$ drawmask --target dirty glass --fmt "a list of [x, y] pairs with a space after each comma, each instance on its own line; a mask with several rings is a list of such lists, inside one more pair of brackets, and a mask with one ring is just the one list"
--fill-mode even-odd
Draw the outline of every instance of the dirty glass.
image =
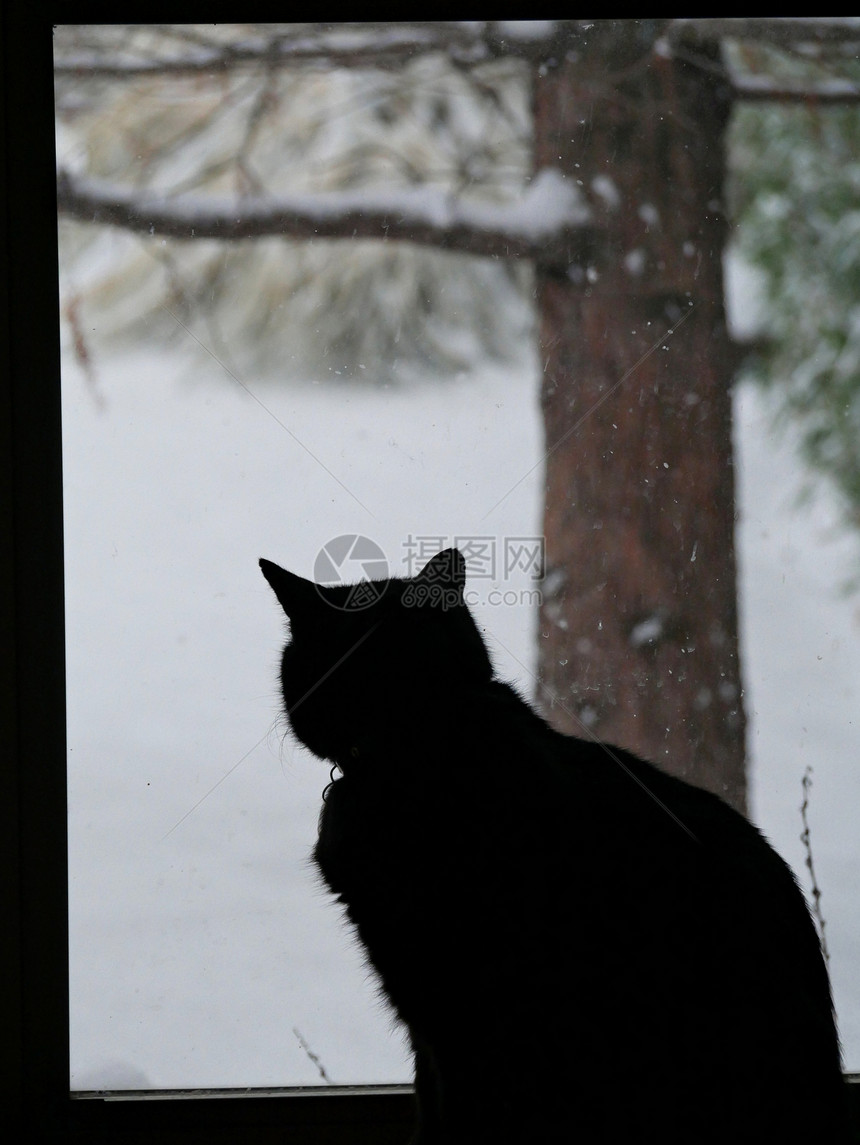
[[[659, 358], [677, 377], [696, 348], [683, 340], [715, 300], [698, 298], [704, 263], [719, 283], [724, 259], [731, 335], [741, 341], [762, 295], [755, 273], [734, 251], [732, 231], [708, 224], [669, 251], [665, 206], [630, 191], [638, 176], [610, 155], [581, 175], [576, 150], [599, 136], [599, 91], [567, 143], [549, 82], [587, 46], [587, 27], [527, 22], [501, 25], [293, 25], [59, 26], [55, 37], [62, 325], [70, 836], [72, 1090], [349, 1084], [411, 1080], [407, 1049], [354, 942], [308, 863], [328, 769], [292, 740], [280, 716], [276, 672], [285, 630], [256, 562], [262, 555], [307, 577], [349, 580], [381, 567], [407, 576], [452, 543], [467, 555], [470, 602], [498, 670], [567, 730], [606, 735], [599, 704], [569, 684], [576, 664], [599, 651], [604, 622], [565, 638], [567, 525], [559, 515], [559, 467], [578, 441], [612, 457], [611, 400], [623, 399], [628, 459], [640, 439], [644, 482], [662, 480], [671, 462], [652, 453], [642, 380]], [[860, 1064], [860, 1003], [850, 889], [859, 857], [847, 814], [856, 790], [856, 680], [860, 679], [856, 597], [839, 593], [851, 546], [826, 485], [799, 507], [804, 478], [791, 428], [776, 433], [768, 393], [741, 379], [734, 391], [733, 447], [741, 677], [700, 685], [689, 703], [716, 713], [746, 754], [743, 799], [810, 892], [811, 839], [848, 1066]], [[609, 271], [593, 236], [627, 212], [628, 245], [614, 260], [625, 299], [649, 296], [620, 349], [594, 324]], [[565, 347], [574, 334], [559, 315], [578, 291], [594, 300], [578, 353], [606, 358], [593, 398], [560, 406], [559, 387], [578, 384]], [[655, 67], [669, 49], [652, 21], [629, 21], [641, 38], [618, 48]], [[635, 614], [628, 644], [647, 662], [663, 631], [660, 608]], [[591, 546], [617, 567], [612, 520], [590, 515]], [[688, 562], [718, 561], [703, 538], [692, 538]], [[678, 260], [678, 286], [667, 289], [661, 257]]]

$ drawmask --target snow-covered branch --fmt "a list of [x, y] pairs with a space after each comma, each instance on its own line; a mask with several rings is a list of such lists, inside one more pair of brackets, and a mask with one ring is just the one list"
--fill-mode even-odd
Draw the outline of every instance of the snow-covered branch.
[[[55, 61], [56, 75], [124, 80], [157, 75], [209, 74], [247, 64], [274, 67], [301, 64], [347, 67], [398, 68], [421, 53], [444, 52], [457, 64], [474, 64], [502, 56], [516, 56], [537, 62], [558, 55], [573, 34], [610, 21], [520, 21], [404, 21], [393, 23], [341, 23], [330, 25], [266, 26], [238, 41], [224, 42], [200, 36], [190, 38], [179, 35], [180, 26], [161, 26], [165, 42], [149, 42], [144, 49], [130, 45], [121, 51], [116, 44], [86, 48], [59, 45]], [[725, 17], [721, 18], [677, 18], [671, 21], [661, 41], [668, 47], [729, 39], [788, 47], [804, 44], [823, 50], [860, 44], [860, 17], [755, 18]], [[182, 46], [179, 50], [172, 43], [178, 38]]]
[[414, 22], [319, 25], [265, 32], [234, 43], [195, 43], [184, 46], [180, 53], [174, 50], [145, 54], [94, 49], [58, 51], [55, 63], [55, 75], [126, 80], [155, 75], [207, 74], [249, 64], [277, 67], [297, 64], [373, 68], [398, 68], [421, 53], [444, 52], [459, 64], [475, 64], [504, 55], [538, 59], [554, 53], [559, 48], [559, 37], [569, 37], [571, 27], [580, 22], [528, 21], [502, 22]]
[[[708, 42], [715, 43], [725, 41], [781, 49], [809, 62], [823, 63], [835, 53], [843, 57], [847, 51], [853, 55], [860, 47], [860, 17], [820, 18], [736, 18], [698, 18], [673, 20], [662, 37], [661, 50], [684, 58], [685, 48]], [[758, 74], [734, 71], [730, 76], [732, 91], [736, 98], [746, 101], [843, 105], [860, 102], [860, 86], [852, 80], [836, 76], [820, 79], [810, 78], [787, 81], [772, 74], [766, 68]]]
[[187, 239], [241, 240], [271, 236], [294, 239], [368, 238], [405, 241], [482, 256], [571, 262], [590, 240], [589, 211], [576, 187], [560, 171], [548, 168], [539, 172], [518, 201], [506, 204], [468, 202], [432, 187], [375, 190], [369, 189], [307, 194], [297, 193], [229, 199], [206, 196], [174, 198], [162, 193], [133, 189], [83, 178], [63, 169], [58, 175], [58, 208], [61, 214], [91, 223], [110, 225], [141, 233]]
[[815, 83], [785, 85], [765, 76], [746, 75], [732, 77], [732, 90], [736, 97], [745, 101], [772, 102], [795, 102], [824, 105], [829, 104], [843, 105], [860, 102], [860, 87], [846, 80], [836, 79]]
[[809, 44], [824, 46], [837, 46], [860, 43], [860, 17], [756, 18], [675, 18], [664, 35], [670, 45], [677, 42], [713, 41], [728, 39], [758, 42], [776, 47]]
[[185, 46], [181, 52], [154, 49], [150, 55], [93, 50], [59, 55], [54, 67], [57, 75], [120, 79], [130, 79], [155, 75], [207, 74], [245, 64], [273, 67], [299, 63], [312, 63], [382, 67], [398, 66], [418, 52], [472, 49], [477, 42], [473, 34], [458, 34], [456, 25], [442, 23], [423, 25], [402, 23], [396, 25], [355, 28], [349, 25], [281, 31], [253, 36], [231, 43], [201, 43]]

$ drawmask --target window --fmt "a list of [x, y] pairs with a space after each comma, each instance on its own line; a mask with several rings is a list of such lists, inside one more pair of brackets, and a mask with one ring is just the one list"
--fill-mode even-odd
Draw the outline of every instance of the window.
[[[67, 1108], [68, 1062], [66, 1042], [65, 809], [61, 641], [62, 621], [58, 363], [56, 342], [43, 333], [57, 327], [53, 216], [50, 188], [51, 157], [46, 153], [51, 124], [48, 26], [16, 14], [7, 19], [5, 42], [16, 46], [7, 61], [10, 86], [27, 94], [27, 124], [10, 122], [10, 215], [15, 221], [7, 237], [14, 286], [9, 299], [12, 390], [10, 464], [14, 507], [10, 529], [16, 563], [7, 582], [15, 633], [17, 680], [15, 757], [18, 761], [19, 802], [7, 805], [11, 821], [4, 837], [13, 841], [20, 826], [21, 957], [23, 1050], [21, 1066], [29, 1119], [55, 1125], [70, 1121], [106, 1139], [133, 1122], [141, 1140], [169, 1126], [197, 1140], [213, 1127], [240, 1126], [264, 1140], [270, 1126], [296, 1119], [298, 1139], [318, 1140], [321, 1132], [349, 1136], [352, 1117], [385, 1126], [376, 1139], [402, 1140], [409, 1117], [409, 1096], [387, 1088], [362, 1095], [333, 1093], [307, 1095], [290, 1104], [274, 1096], [186, 1101], [167, 1099], [74, 1102]], [[269, 648], [278, 642], [273, 621]], [[13, 985], [19, 976], [13, 972], [3, 978]]]

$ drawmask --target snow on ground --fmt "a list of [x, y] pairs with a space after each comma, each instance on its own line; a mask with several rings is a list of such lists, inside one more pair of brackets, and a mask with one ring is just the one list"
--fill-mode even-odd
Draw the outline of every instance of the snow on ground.
[[[98, 1086], [105, 1069], [139, 1071], [153, 1087], [309, 1083], [321, 1080], [293, 1031], [297, 1028], [336, 1082], [407, 1080], [409, 1072], [400, 1041], [390, 1036], [391, 1019], [368, 986], [362, 961], [306, 864], [328, 769], [283, 738], [278, 718], [277, 667], [284, 634], [282, 614], [256, 563], [264, 555], [308, 576], [325, 541], [344, 533], [362, 532], [381, 545], [395, 571], [404, 571], [404, 540], [485, 536], [534, 533], [538, 519], [539, 469], [485, 520], [485, 514], [540, 456], [533, 372], [492, 371], [450, 384], [360, 392], [350, 383], [259, 388], [265, 410], [216, 367], [193, 371], [165, 353], [146, 353], [98, 362], [106, 410], [100, 410], [71, 366], [65, 374], [66, 496], [70, 777], [73, 1086]], [[530, 609], [485, 606], [478, 617], [503, 643], [492, 648], [500, 672], [514, 678], [529, 661], [535, 618]], [[474, 587], [485, 598], [493, 582]]]
[[[343, 533], [361, 533], [380, 544], [394, 571], [406, 572], [404, 540], [426, 538], [425, 551], [463, 537], [529, 537], [540, 532], [541, 445], [535, 364], [488, 368], [458, 380], [373, 390], [335, 379], [298, 385], [253, 384], [256, 401], [211, 360], [159, 349], [95, 356], [101, 405], [69, 354], [64, 365], [69, 715], [72, 1084], [75, 1089], [311, 1084], [322, 1080], [299, 1040], [304, 1039], [336, 1083], [409, 1080], [405, 1050], [355, 948], [307, 864], [327, 769], [286, 738], [278, 718], [277, 664], [284, 631], [280, 611], [256, 565], [263, 555], [307, 576], [324, 542]], [[799, 806], [805, 765], [814, 766], [810, 818], [848, 1067], [860, 1068], [860, 926], [852, 899], [860, 858], [853, 810], [860, 796], [857, 708], [860, 655], [858, 600], [838, 597], [846, 546], [830, 541], [826, 503], [810, 514], [793, 508], [797, 463], [789, 447], [774, 442], [758, 395], [744, 390], [738, 402], [742, 619], [754, 817], [803, 877]], [[491, 589], [528, 594], [532, 581], [497, 578], [473, 583], [499, 672], [530, 691], [535, 617], [530, 605], [492, 604]]]

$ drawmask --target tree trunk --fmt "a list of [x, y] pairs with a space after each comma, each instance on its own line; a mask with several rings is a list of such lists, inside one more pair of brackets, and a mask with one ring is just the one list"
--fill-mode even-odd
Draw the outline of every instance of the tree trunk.
[[723, 211], [724, 133], [731, 97], [717, 56], [679, 61], [652, 49], [661, 29], [658, 20], [599, 21], [578, 35], [565, 59], [535, 77], [536, 167], [556, 166], [580, 184], [593, 209], [598, 234], [590, 266], [538, 267], [546, 449], [546, 577], [539, 638], [540, 698], [548, 717], [562, 730], [626, 747], [745, 808], [744, 727], [737, 639], [731, 401], [732, 355], [725, 324], [721, 259], [726, 233]]

